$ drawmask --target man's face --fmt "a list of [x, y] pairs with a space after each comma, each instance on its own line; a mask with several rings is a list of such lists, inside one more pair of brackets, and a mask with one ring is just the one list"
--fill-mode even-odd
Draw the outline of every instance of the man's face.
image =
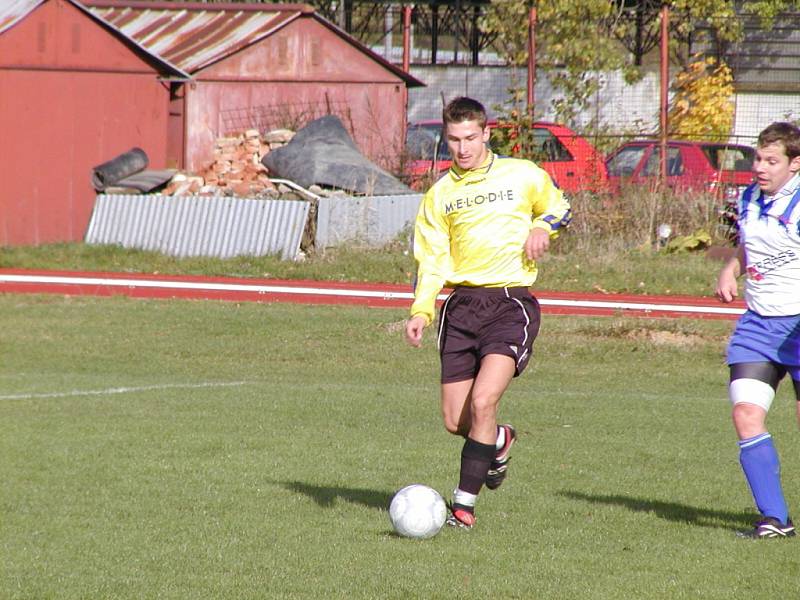
[[446, 124], [445, 133], [447, 144], [451, 155], [456, 165], [462, 169], [466, 170], [478, 167], [485, 161], [488, 151], [486, 144], [489, 139], [489, 127], [481, 128], [476, 120]]
[[755, 159], [753, 163], [753, 169], [759, 188], [766, 194], [773, 194], [781, 189], [800, 169], [800, 157], [796, 157], [790, 160], [787, 155], [783, 143], [777, 142], [756, 148]]

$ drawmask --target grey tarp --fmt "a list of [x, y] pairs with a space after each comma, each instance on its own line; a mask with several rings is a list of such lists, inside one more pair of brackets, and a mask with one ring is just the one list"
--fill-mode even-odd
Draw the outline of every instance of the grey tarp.
[[306, 188], [317, 185], [370, 195], [385, 195], [410, 194], [414, 192], [395, 177], [379, 167], [362, 155], [338, 117], [330, 115], [312, 121], [305, 127], [299, 130], [287, 145], [273, 150], [263, 157], [262, 162], [269, 170], [271, 176], [290, 180]]

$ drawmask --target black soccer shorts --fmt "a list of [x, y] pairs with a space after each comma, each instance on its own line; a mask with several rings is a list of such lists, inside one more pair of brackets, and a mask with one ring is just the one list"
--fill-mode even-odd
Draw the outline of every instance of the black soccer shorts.
[[502, 288], [470, 287], [462, 286], [454, 289], [440, 309], [438, 343], [441, 361], [441, 383], [450, 383], [475, 378], [478, 372], [482, 358], [489, 354], [499, 354], [508, 356], [515, 360], [515, 378], [525, 369], [531, 357], [533, 343], [540, 328], [540, 310], [539, 303], [526, 287]]

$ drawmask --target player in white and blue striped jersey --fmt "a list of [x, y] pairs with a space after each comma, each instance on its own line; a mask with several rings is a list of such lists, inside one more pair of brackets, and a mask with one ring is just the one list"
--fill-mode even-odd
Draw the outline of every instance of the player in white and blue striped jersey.
[[784, 538], [794, 536], [795, 532], [781, 483], [778, 453], [765, 424], [779, 381], [789, 374], [794, 386], [798, 416], [800, 420], [800, 173], [800, 129], [789, 123], [774, 123], [759, 134], [753, 169], [756, 181], [744, 191], [739, 208], [740, 237], [737, 255], [724, 266], [717, 282], [716, 295], [723, 302], [732, 302], [738, 295], [737, 277], [745, 275], [744, 293], [747, 309], [738, 322], [728, 345], [727, 359], [730, 369], [729, 395], [732, 405], [733, 422], [739, 439], [740, 463], [761, 517], [753, 529], [741, 534], [753, 538]]

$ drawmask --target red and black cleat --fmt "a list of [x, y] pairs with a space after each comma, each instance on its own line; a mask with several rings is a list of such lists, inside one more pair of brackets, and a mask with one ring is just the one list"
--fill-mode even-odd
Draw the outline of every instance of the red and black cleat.
[[470, 529], [476, 524], [476, 518], [473, 511], [467, 507], [463, 507], [458, 505], [450, 505], [450, 514], [447, 518], [446, 523], [449, 526]]

